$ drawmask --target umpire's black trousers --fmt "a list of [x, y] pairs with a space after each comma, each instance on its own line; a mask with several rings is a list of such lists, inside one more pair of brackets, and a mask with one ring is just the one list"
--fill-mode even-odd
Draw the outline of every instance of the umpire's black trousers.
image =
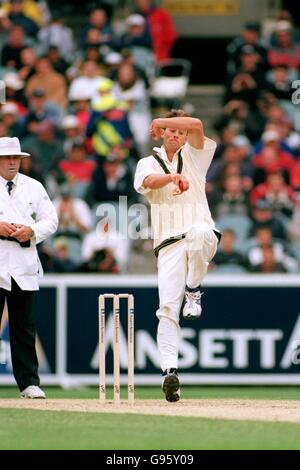
[[33, 301], [34, 291], [28, 291], [22, 290], [12, 278], [12, 290], [10, 291], [0, 288], [0, 324], [5, 302], [7, 299], [9, 322], [10, 342], [12, 361], [13, 372], [20, 391], [24, 390], [28, 385], [39, 385], [38, 368], [38, 363], [35, 346], [35, 333], [36, 335], [35, 320], [33, 310]]

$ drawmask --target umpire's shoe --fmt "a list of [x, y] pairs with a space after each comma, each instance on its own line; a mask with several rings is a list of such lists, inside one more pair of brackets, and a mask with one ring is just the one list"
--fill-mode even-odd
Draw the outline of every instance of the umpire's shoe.
[[32, 386], [29, 386], [22, 391], [20, 395], [21, 398], [32, 399], [45, 399], [46, 397], [45, 393], [43, 391], [40, 387], [34, 385], [30, 385]]
[[165, 395], [166, 400], [169, 402], [175, 402], [179, 400], [180, 398], [180, 384], [178, 376], [178, 373], [176, 368], [171, 368], [165, 370], [162, 375], [163, 377], [163, 381], [162, 388]]

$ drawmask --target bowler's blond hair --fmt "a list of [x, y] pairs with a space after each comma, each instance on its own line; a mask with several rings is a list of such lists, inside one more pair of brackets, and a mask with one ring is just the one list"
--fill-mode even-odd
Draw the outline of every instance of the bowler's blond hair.
[[182, 117], [191, 117], [190, 114], [181, 109], [173, 109], [166, 113], [165, 118]]

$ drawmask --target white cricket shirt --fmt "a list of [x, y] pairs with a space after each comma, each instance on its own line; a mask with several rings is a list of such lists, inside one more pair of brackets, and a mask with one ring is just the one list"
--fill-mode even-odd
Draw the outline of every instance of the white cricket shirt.
[[138, 162], [135, 175], [134, 186], [138, 193], [145, 195], [151, 205], [151, 219], [153, 231], [154, 244], [154, 248], [167, 239], [181, 235], [185, 233], [196, 223], [206, 222], [214, 228], [215, 226], [209, 209], [205, 191], [206, 177], [207, 172], [213, 158], [216, 147], [216, 143], [210, 139], [205, 138], [204, 149], [196, 149], [187, 143], [180, 149], [176, 152], [171, 163], [168, 159], [164, 147], [154, 148], [155, 153], [159, 155], [164, 162], [171, 173], [177, 173], [178, 154], [180, 150], [183, 160], [183, 166], [182, 173], [188, 180], [190, 184], [189, 190], [177, 196], [173, 196], [173, 192], [176, 187], [171, 183], [163, 188], [153, 190], [144, 188], [143, 184], [146, 177], [152, 174], [166, 174], [154, 157], [150, 156], [142, 159]]

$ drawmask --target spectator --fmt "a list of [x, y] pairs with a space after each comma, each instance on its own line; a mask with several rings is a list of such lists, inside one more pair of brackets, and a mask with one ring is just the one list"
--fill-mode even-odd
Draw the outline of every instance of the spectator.
[[[123, 61], [123, 57], [120, 53], [113, 51], [115, 52], [110, 52], [106, 54], [104, 59], [105, 65], [107, 69], [107, 77], [114, 81], [116, 80], [118, 74], [118, 70], [120, 65]], [[134, 67], [133, 63], [129, 65], [131, 65]], [[136, 73], [136, 68], [135, 71]]]
[[60, 55], [60, 51], [58, 47], [55, 45], [51, 45], [48, 50], [47, 53], [47, 57], [49, 60], [54, 70], [58, 73], [64, 76], [70, 64], [65, 60], [65, 58]]
[[280, 132], [280, 137], [283, 149], [285, 149], [293, 155], [294, 157], [299, 155], [300, 151], [300, 134], [294, 129], [292, 121], [288, 118], [283, 119], [279, 128], [278, 129], [279, 134]]
[[[95, 60], [101, 66], [103, 70], [104, 67], [104, 60], [103, 56], [110, 50], [110, 40], [107, 44], [107, 37], [101, 34], [101, 32], [96, 28], [92, 28], [87, 31], [86, 40], [84, 48], [80, 50], [80, 56], [85, 58], [83, 60]], [[96, 55], [95, 50], [99, 51]], [[91, 53], [93, 57], [91, 57]]]
[[272, 125], [273, 126], [278, 126], [280, 127], [282, 122], [286, 119], [287, 116], [283, 108], [279, 103], [275, 101], [274, 103], [270, 105], [268, 110], [267, 111], [266, 116], [267, 114], [267, 123], [268, 127]]
[[129, 251], [130, 245], [128, 237], [118, 231], [112, 220], [108, 220], [105, 216], [97, 225], [96, 230], [89, 233], [84, 238], [82, 246], [82, 257], [85, 262], [89, 262], [92, 258], [94, 253], [100, 250], [109, 249], [112, 253], [117, 262], [120, 269], [123, 272], [127, 270], [127, 266], [129, 255]]
[[88, 159], [86, 153], [84, 146], [84, 141], [76, 139], [73, 142], [68, 153], [68, 159], [64, 159], [59, 162], [59, 168], [64, 175], [74, 197], [84, 198], [92, 178], [92, 175], [95, 169], [96, 165], [95, 161]]
[[119, 47], [121, 50], [126, 48], [130, 49], [136, 47], [140, 47], [152, 51], [152, 42], [151, 37], [147, 29], [146, 19], [142, 15], [136, 14], [132, 14], [126, 18], [126, 32], [121, 36], [120, 41]]
[[252, 46], [244, 46], [241, 52], [241, 66], [234, 75], [229, 75], [228, 80], [227, 92], [224, 100], [227, 102], [233, 99], [238, 100], [242, 100], [246, 102], [251, 106], [255, 103], [261, 90], [265, 88], [265, 72], [259, 65], [259, 57]]
[[[48, 10], [47, 0], [38, 1], [32, 0], [23, 0], [22, 5], [22, 12], [25, 16], [29, 18], [38, 25], [44, 24], [50, 17], [49, 8]], [[9, 1], [3, 5], [8, 14], [10, 13], [12, 6], [11, 2]]]
[[8, 42], [3, 46], [1, 62], [2, 66], [8, 67], [19, 70], [22, 66], [21, 57], [21, 52], [24, 48], [26, 46], [25, 42], [24, 29], [20, 26], [16, 25], [11, 28], [9, 35]]
[[218, 197], [219, 192], [222, 191], [224, 185], [224, 181], [229, 178], [233, 176], [241, 176], [241, 173], [239, 165], [237, 162], [223, 162], [223, 164], [220, 168], [220, 171], [218, 172], [216, 177], [214, 173], [210, 173], [208, 176], [206, 186], [206, 190], [208, 194], [209, 201], [213, 207], [216, 197]]
[[137, 12], [146, 18], [150, 34], [151, 34], [156, 61], [160, 62], [171, 57], [172, 50], [175, 44], [177, 37], [175, 26], [171, 17], [167, 11], [164, 8], [156, 6], [152, 0], [135, 0], [137, 8]]
[[83, 138], [83, 133], [81, 128], [79, 119], [76, 116], [72, 115], [66, 115], [63, 119], [61, 125], [63, 132], [64, 141], [63, 145], [64, 153], [67, 154], [71, 149], [74, 142]]
[[93, 253], [92, 258], [84, 263], [83, 264], [80, 269], [80, 272], [91, 273], [112, 273], [116, 274], [120, 272], [120, 270], [115, 259], [112, 251], [108, 248], [103, 248], [105, 249], [98, 250]]
[[[286, 105], [279, 104], [279, 101], [275, 101], [275, 103], [271, 104], [268, 109], [266, 113], [267, 121], [265, 130], [274, 130], [280, 134], [281, 140], [280, 144], [281, 144], [282, 149], [288, 152], [292, 155], [294, 155], [293, 151], [288, 145], [283, 142], [283, 137], [281, 137], [282, 132], [282, 128], [286, 128], [286, 123], [291, 119], [290, 114], [293, 120], [294, 113], [296, 116], [297, 112], [297, 106], [294, 106], [292, 102], [288, 104], [290, 104], [287, 109]], [[289, 110], [290, 106], [293, 110], [289, 115]]]
[[286, 273], [287, 271], [283, 264], [280, 262], [276, 261], [276, 257], [275, 255], [274, 248], [271, 246], [267, 246], [262, 249], [262, 259], [261, 263], [253, 267], [253, 272], [260, 273], [268, 274], [277, 273]]
[[[230, 124], [230, 123], [225, 127], [223, 127], [223, 122], [220, 128], [220, 133], [219, 137], [218, 141], [219, 140], [214, 158], [214, 160], [217, 160], [221, 158], [224, 151], [227, 147], [233, 145], [233, 140], [237, 137], [238, 133], [238, 129], [236, 128], [234, 124]], [[226, 116], [222, 116], [221, 119]], [[239, 127], [238, 124], [237, 127]], [[226, 105], [224, 108], [225, 109]]]
[[52, 103], [46, 101], [45, 92], [43, 88], [37, 88], [32, 90], [32, 93], [28, 96], [29, 102], [29, 108], [28, 112], [23, 121], [22, 126], [22, 136], [25, 137], [29, 135], [36, 135], [38, 131], [38, 124], [44, 121], [51, 122], [55, 125], [59, 126], [61, 119], [61, 113], [59, 109]]
[[[124, 64], [128, 64], [134, 67], [135, 72], [138, 77], [138, 78], [142, 79], [147, 89], [150, 87], [149, 78], [144, 68], [139, 66], [135, 64], [134, 60], [134, 56], [131, 50], [129, 49], [123, 49], [121, 52], [121, 56], [122, 58], [120, 63]], [[117, 69], [115, 69], [112, 73], [110, 77], [113, 81], [117, 79]]]
[[112, 92], [113, 82], [108, 79], [104, 79], [98, 87], [100, 98], [96, 103], [92, 105], [92, 112], [87, 127], [87, 137], [92, 137], [93, 146], [97, 154], [105, 157], [108, 153], [111, 147], [120, 143], [125, 145], [129, 148], [133, 147], [132, 134], [129, 123], [126, 103], [122, 102], [115, 97]]
[[121, 64], [118, 71], [117, 80], [116, 84], [113, 89], [116, 96], [120, 101], [126, 101], [128, 108], [128, 115], [130, 127], [133, 133], [135, 140], [139, 146], [141, 154], [147, 153], [149, 144], [148, 132], [151, 122], [150, 106], [144, 83], [137, 75], [133, 66], [129, 64]]
[[228, 73], [234, 76], [241, 65], [241, 57], [245, 46], [249, 46], [253, 48], [258, 58], [259, 67], [266, 71], [268, 62], [267, 57], [267, 51], [260, 37], [260, 33], [261, 29], [260, 24], [256, 22], [246, 22], [241, 35], [237, 37], [228, 45], [227, 52], [228, 56], [227, 67]]
[[23, 9], [24, 5], [23, 0], [10, 0], [10, 9], [8, 17], [12, 24], [15, 25], [21, 26], [26, 34], [27, 35], [35, 38], [39, 29], [37, 24], [30, 18], [24, 14]]
[[89, 44], [86, 48], [83, 55], [83, 59], [84, 61], [88, 61], [90, 60], [96, 63], [99, 67], [101, 71], [101, 74], [106, 75], [107, 73], [106, 68], [107, 70], [106, 64], [106, 60], [102, 55], [101, 50], [99, 46], [95, 44]]
[[72, 80], [70, 84], [69, 93], [69, 100], [73, 101], [77, 99], [77, 94], [83, 95], [87, 99], [95, 101], [99, 99], [98, 89], [100, 85], [104, 78], [100, 73], [100, 69], [97, 63], [89, 60], [83, 63], [82, 68], [82, 72], [80, 76]]
[[101, 42], [101, 34], [99, 30], [95, 28], [91, 28], [87, 33], [86, 42], [84, 50], [86, 50], [91, 47], [95, 47], [99, 49], [97, 50], [100, 50]]
[[46, 100], [49, 101], [54, 102], [56, 105], [64, 110], [66, 107], [68, 102], [67, 99], [67, 87], [65, 79], [53, 69], [52, 65], [47, 57], [42, 57], [37, 60], [36, 66], [36, 72], [29, 80], [27, 84], [25, 89], [27, 97], [31, 95], [34, 89], [38, 88], [42, 88], [44, 91]]
[[110, 44], [112, 39], [112, 30], [110, 25], [108, 21], [107, 14], [105, 9], [100, 7], [96, 7], [90, 12], [89, 21], [88, 25], [84, 28], [81, 37], [81, 46], [84, 50], [87, 44], [87, 36], [90, 29], [95, 29], [99, 31], [101, 39], [101, 44]]
[[44, 50], [44, 54], [51, 46], [55, 46], [59, 52], [59, 53], [65, 60], [70, 61], [74, 58], [75, 46], [72, 30], [68, 27], [64, 25], [64, 20], [63, 13], [58, 9], [52, 12], [52, 17], [49, 24], [41, 29], [38, 34], [38, 38]]
[[235, 250], [235, 246], [236, 236], [233, 230], [229, 229], [225, 229], [222, 233], [222, 237], [220, 245], [214, 258], [212, 262], [212, 266], [228, 265], [228, 264], [241, 266], [247, 269], [248, 265], [246, 258], [242, 254]]
[[38, 165], [37, 158], [32, 156], [31, 158], [26, 158], [21, 160], [20, 171], [23, 174], [30, 177], [35, 179], [44, 185], [44, 180], [42, 172], [40, 166]]
[[287, 21], [279, 21], [276, 26], [275, 33], [276, 31], [276, 39], [279, 45], [271, 47], [268, 58], [271, 67], [273, 68], [279, 65], [284, 65], [291, 69], [293, 69], [295, 72], [299, 70], [300, 66], [300, 44], [295, 42], [293, 38], [292, 25]]
[[235, 135], [244, 135], [249, 139], [251, 143], [256, 143], [259, 139], [266, 125], [267, 119], [262, 109], [250, 109], [248, 104], [240, 100], [231, 100], [224, 106], [224, 111], [222, 116], [215, 121], [214, 128], [219, 132], [224, 132], [226, 128], [233, 128], [235, 132]]
[[287, 240], [287, 236], [285, 227], [281, 220], [273, 216], [271, 203], [267, 200], [263, 199], [259, 199], [256, 203], [252, 208], [252, 225], [248, 237], [253, 238], [257, 230], [262, 227], [266, 227], [270, 229], [272, 234], [273, 238], [278, 239], [285, 241]]
[[219, 186], [222, 192], [224, 189], [224, 182], [227, 177], [234, 176], [238, 176], [242, 177], [242, 186], [244, 190], [249, 191], [252, 187], [252, 174], [253, 172], [251, 163], [246, 158], [247, 153], [241, 151], [238, 146], [232, 144], [225, 146], [220, 158], [212, 163], [207, 175], [207, 182], [211, 183], [215, 181]]
[[278, 40], [276, 34], [276, 27], [280, 20], [281, 22], [286, 21], [290, 23], [292, 30], [293, 38], [294, 42], [299, 43], [300, 43], [300, 32], [299, 27], [294, 25], [294, 19], [292, 15], [289, 11], [285, 10], [280, 10], [277, 15], [276, 20], [276, 21], [273, 26], [271, 35], [269, 42], [271, 46], [278, 46]]
[[[18, 117], [18, 108], [16, 104], [12, 102], [8, 102], [2, 106], [1, 111], [1, 117], [7, 128], [7, 136], [11, 137], [13, 136], [20, 137], [21, 130], [20, 123]], [[26, 159], [29, 160], [31, 159]]]
[[70, 103], [70, 108], [71, 112], [75, 117], [82, 132], [85, 134], [87, 125], [89, 120], [90, 112], [90, 101], [88, 95], [87, 90], [78, 88], [74, 94], [73, 92], [72, 100]]
[[35, 74], [35, 68], [37, 60], [37, 55], [35, 49], [32, 47], [25, 47], [21, 52], [21, 67], [18, 75], [19, 79], [27, 83], [30, 78]]
[[275, 98], [281, 102], [291, 101], [294, 90], [292, 88], [292, 81], [289, 75], [287, 65], [280, 64], [273, 68], [268, 78], [267, 89]]
[[248, 253], [248, 259], [251, 266], [253, 270], [263, 263], [263, 251], [265, 248], [272, 247], [274, 253], [275, 259], [277, 263], [281, 263], [287, 272], [297, 272], [298, 268], [298, 264], [296, 260], [291, 256], [286, 247], [281, 241], [273, 240], [272, 234], [271, 230], [267, 227], [260, 226], [262, 227], [257, 228], [253, 242], [252, 247], [249, 248]]
[[12, 103], [16, 104], [18, 111], [18, 116], [23, 117], [27, 112], [26, 101], [23, 94], [24, 82], [19, 79], [17, 73], [13, 72], [9, 72], [4, 75], [3, 79], [5, 83], [6, 89], [6, 101]]
[[128, 164], [123, 160], [128, 150], [121, 145], [114, 145], [107, 155], [103, 163], [99, 164], [93, 175], [91, 184], [89, 197], [91, 198], [93, 202], [112, 202], [110, 201], [118, 202], [121, 196], [127, 196], [130, 202], [135, 201], [135, 193], [133, 189], [133, 174]]
[[34, 130], [36, 134], [29, 135], [24, 141], [24, 147], [34, 156], [38, 158], [38, 163], [41, 169], [44, 178], [47, 179], [52, 173], [56, 174], [58, 162], [63, 158], [63, 153], [60, 142], [56, 138], [54, 125], [49, 121], [44, 121], [34, 125]]
[[152, 47], [152, 41], [147, 29], [146, 21], [142, 15], [135, 14], [129, 16], [126, 20], [127, 31], [120, 38], [119, 46], [120, 50], [129, 49], [133, 56], [134, 65], [140, 68], [143, 68], [148, 77], [152, 76], [155, 63]]
[[56, 237], [53, 243], [52, 266], [54, 272], [59, 273], [71, 273], [77, 271], [77, 265], [70, 259], [69, 248], [69, 243], [67, 238], [60, 236], [61, 237]]
[[254, 157], [253, 162], [254, 166], [258, 168], [262, 168], [267, 174], [271, 172], [279, 169], [284, 170], [289, 174], [292, 169], [294, 165], [294, 161], [290, 153], [283, 151], [280, 144], [280, 134], [275, 130], [266, 130], [262, 136], [262, 141], [263, 145], [261, 151]]
[[70, 189], [66, 185], [61, 188], [61, 195], [54, 200], [54, 205], [57, 211], [59, 222], [59, 228], [57, 235], [76, 238], [76, 239], [80, 239], [91, 230], [92, 222], [91, 212], [87, 204], [83, 200], [72, 197]]
[[249, 198], [247, 193], [243, 191], [242, 182], [242, 178], [239, 176], [230, 176], [225, 180], [224, 185], [223, 191], [219, 192], [219, 193], [215, 200], [213, 205], [213, 209], [214, 217], [218, 218], [226, 214], [236, 214], [248, 216], [249, 212]]
[[268, 174], [266, 182], [254, 188], [251, 193], [251, 200], [252, 204], [256, 204], [258, 200], [262, 199], [266, 199], [271, 205], [273, 212], [279, 216], [291, 217], [297, 200], [296, 196], [291, 187], [285, 183], [284, 178], [281, 171], [275, 171]]

